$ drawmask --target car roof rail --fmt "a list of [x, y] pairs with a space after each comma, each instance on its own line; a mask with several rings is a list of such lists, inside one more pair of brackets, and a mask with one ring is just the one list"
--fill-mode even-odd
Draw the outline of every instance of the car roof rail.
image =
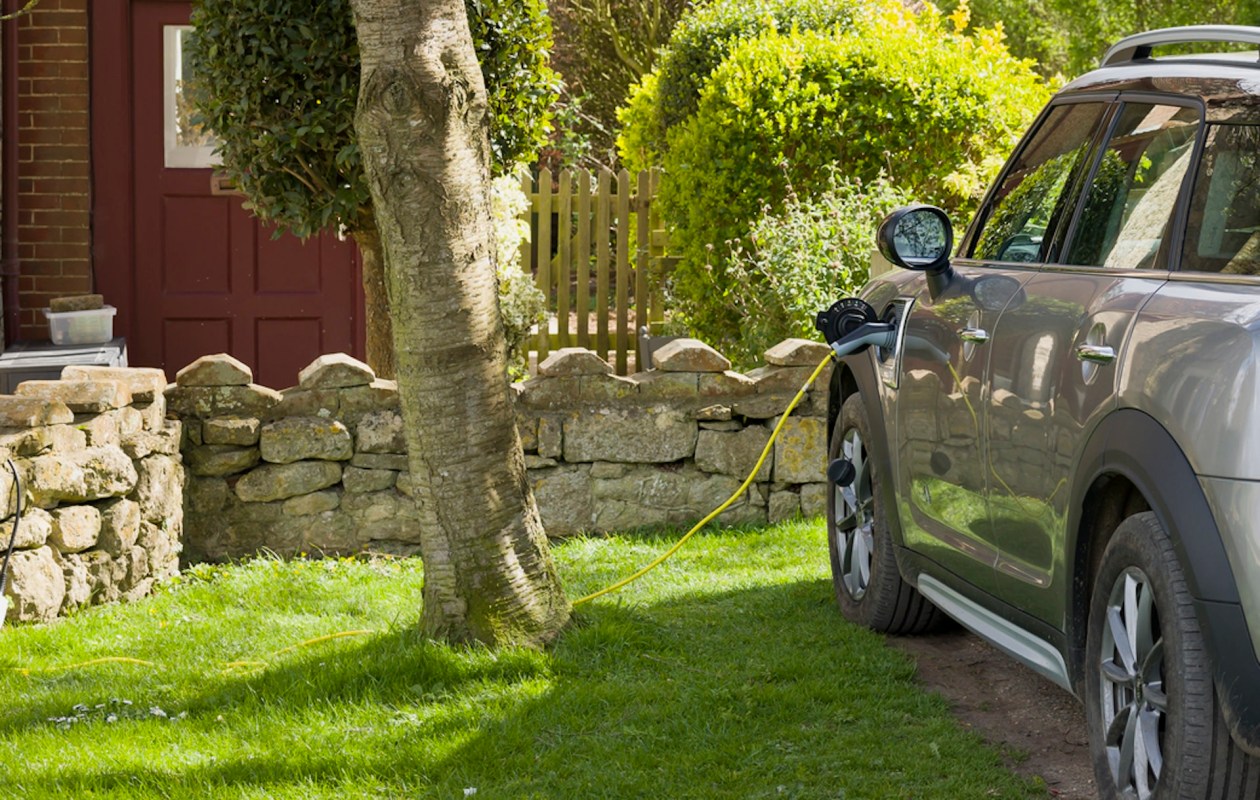
[[1199, 42], [1212, 42], [1250, 44], [1260, 48], [1260, 27], [1233, 25], [1199, 25], [1165, 28], [1132, 35], [1119, 41], [1106, 52], [1101, 63], [1103, 67], [1150, 58], [1152, 49], [1158, 46]]

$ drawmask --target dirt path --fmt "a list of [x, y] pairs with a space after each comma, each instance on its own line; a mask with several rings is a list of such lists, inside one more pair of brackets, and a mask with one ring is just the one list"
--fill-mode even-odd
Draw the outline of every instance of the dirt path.
[[966, 726], [973, 728], [992, 744], [1011, 749], [1016, 755], [1010, 766], [1022, 775], [1043, 777], [1053, 797], [1069, 800], [1090, 800], [1096, 797], [1082, 705], [1070, 694], [966, 632], [962, 630], [924, 637], [888, 637], [889, 644], [915, 657], [920, 682], [940, 694], [952, 705], [956, 717]]

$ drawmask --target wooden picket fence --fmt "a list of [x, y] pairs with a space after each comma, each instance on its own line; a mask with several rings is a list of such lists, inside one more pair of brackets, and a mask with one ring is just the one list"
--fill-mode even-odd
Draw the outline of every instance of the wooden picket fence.
[[538, 333], [534, 346], [540, 362], [553, 348], [575, 346], [590, 348], [612, 363], [617, 374], [624, 375], [629, 371], [629, 353], [635, 352], [635, 365], [642, 364], [638, 328], [664, 319], [662, 285], [675, 260], [667, 255], [668, 243], [655, 202], [660, 172], [647, 170], [634, 175], [623, 169], [615, 174], [609, 170], [565, 169], [555, 176], [546, 168], [536, 176], [522, 175], [522, 189], [531, 202], [527, 214], [532, 233], [531, 242], [523, 245], [522, 262], [524, 270], [535, 277], [537, 286], [547, 295], [550, 323]]

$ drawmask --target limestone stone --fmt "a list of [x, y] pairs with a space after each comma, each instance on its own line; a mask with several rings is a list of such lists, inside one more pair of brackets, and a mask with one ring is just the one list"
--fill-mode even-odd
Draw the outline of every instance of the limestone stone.
[[570, 463], [605, 461], [640, 463], [672, 462], [691, 457], [694, 453], [698, 429], [695, 421], [678, 409], [660, 405], [643, 408], [597, 409], [589, 413], [573, 412], [565, 418], [563, 426], [563, 459]]
[[179, 385], [168, 389], [165, 395], [169, 410], [182, 418], [193, 417], [203, 419], [215, 417], [266, 417], [283, 399], [279, 392], [269, 388], [252, 384], [219, 386]]
[[700, 429], [714, 431], [729, 432], [742, 430], [745, 426], [741, 422], [733, 420], [728, 420], [724, 421], [701, 421], [699, 424]]
[[665, 372], [722, 372], [730, 369], [731, 365], [730, 361], [708, 345], [695, 339], [680, 338], [666, 344], [653, 354], [653, 364], [655, 368]]
[[88, 446], [98, 447], [116, 445], [121, 445], [121, 432], [118, 417], [110, 412], [100, 414], [76, 415], [75, 426], [86, 435], [86, 442]]
[[623, 477], [630, 468], [625, 464], [610, 462], [596, 462], [591, 465], [591, 475], [592, 479], [614, 479]]
[[590, 403], [600, 403], [638, 397], [639, 383], [624, 377], [609, 374], [607, 375], [584, 375], [579, 380], [579, 400]]
[[525, 454], [524, 459], [525, 466], [527, 470], [537, 470], [557, 466], [559, 462], [555, 458], [551, 458], [530, 454]]
[[800, 502], [802, 515], [808, 518], [820, 516], [826, 514], [826, 500], [828, 488], [827, 483], [807, 483], [800, 486]]
[[537, 451], [539, 456], [546, 458], [560, 458], [563, 452], [563, 421], [557, 417], [546, 416], [541, 418], [539, 422]]
[[346, 492], [356, 493], [375, 492], [393, 488], [397, 477], [398, 473], [392, 470], [363, 469], [350, 466], [343, 471], [342, 478], [342, 483]]
[[569, 465], [529, 473], [529, 479], [544, 527], [549, 535], [569, 535], [592, 529], [593, 505], [589, 465]]
[[720, 399], [728, 403], [734, 398], [749, 396], [755, 393], [756, 385], [754, 380], [740, 373], [728, 370], [723, 372], [716, 372], [700, 375], [698, 383], [698, 393], [702, 401], [711, 402], [715, 399]]
[[736, 400], [733, 405], [733, 414], [751, 419], [767, 419], [780, 416], [787, 408], [793, 398], [794, 394], [759, 394]]
[[99, 380], [29, 380], [18, 385], [15, 392], [17, 396], [41, 399], [47, 402], [58, 401], [75, 413], [99, 413], [128, 406], [133, 401], [128, 386], [122, 382]]
[[[737, 432], [725, 432], [701, 430], [698, 436], [695, 455], [695, 465], [704, 472], [727, 475], [742, 480], [751, 472], [769, 439], [770, 431], [762, 426], [752, 426]], [[770, 479], [773, 464], [772, 453], [768, 455], [757, 475], [757, 480], [765, 481]]]
[[348, 388], [338, 390], [340, 407], [343, 418], [354, 418], [360, 415], [376, 411], [395, 409], [399, 408], [399, 395], [396, 381], [377, 378], [368, 385]]
[[[49, 512], [37, 507], [23, 509], [22, 519], [17, 526], [17, 537], [14, 541], [14, 547], [20, 550], [37, 548], [48, 542], [53, 530], [53, 519]], [[0, 559], [13, 534], [14, 520], [11, 518], [0, 524]]]
[[516, 415], [516, 423], [523, 450], [527, 452], [537, 450], [538, 444], [537, 436], [538, 432], [538, 417], [526, 416], [518, 411]]
[[265, 464], [244, 475], [236, 484], [234, 491], [239, 499], [248, 503], [256, 503], [282, 500], [320, 490], [338, 483], [341, 478], [342, 469], [340, 464], [330, 461], [299, 461], [285, 464]]
[[812, 417], [787, 419], [774, 448], [774, 480], [785, 483], [811, 483], [825, 480], [826, 448], [826, 419]]
[[239, 447], [228, 445], [207, 445], [191, 448], [185, 454], [188, 461], [188, 469], [191, 474], [199, 476], [227, 476], [248, 470], [259, 463], [260, 455], [258, 447]]
[[770, 494], [768, 506], [768, 522], [772, 524], [788, 520], [797, 517], [801, 514], [801, 504], [800, 497], [797, 493], [789, 491], [778, 491]]
[[159, 395], [154, 401], [146, 403], [133, 403], [132, 407], [141, 414], [144, 428], [151, 431], [161, 430], [166, 421], [166, 402], [164, 393]]
[[699, 421], [729, 421], [732, 417], [732, 410], [729, 406], [717, 404], [717, 405], [706, 406], [695, 413], [695, 418]]
[[277, 418], [299, 416], [335, 417], [339, 415], [341, 395], [338, 391], [333, 389], [307, 390], [294, 387], [282, 390], [280, 403], [274, 408], [272, 414]]
[[[595, 528], [602, 531], [623, 530], [647, 525], [691, 523], [700, 519], [726, 500], [739, 486], [741, 481], [722, 475], [706, 475], [689, 466], [677, 469], [660, 465], [647, 465], [630, 468], [622, 478], [607, 480], [593, 480], [592, 491], [595, 502]], [[745, 495], [718, 518], [726, 524], [765, 521], [764, 510], [751, 504]]]
[[176, 455], [180, 453], [180, 438], [181, 434], [179, 421], [172, 420], [163, 428], [156, 431], [146, 430], [121, 437], [121, 447], [128, 456], [134, 460], [140, 459], [155, 453], [165, 455]]
[[637, 373], [628, 378], [638, 385], [638, 397], [645, 402], [657, 402], [675, 400], [694, 399], [698, 396], [699, 376], [694, 373], [672, 373], [655, 370]]
[[[98, 542], [101, 529], [101, 513], [94, 505], [76, 505], [54, 509], [50, 516], [51, 525], [48, 540], [60, 553], [76, 553], [92, 548]], [[23, 523], [28, 522], [24, 516]]]
[[180, 463], [172, 457], [160, 455], [152, 455], [137, 463], [138, 480], [132, 497], [139, 503], [143, 519], [155, 522], [182, 518], [183, 492], [185, 480], [184, 471]]
[[200, 357], [177, 372], [176, 383], [181, 387], [209, 387], [246, 386], [252, 382], [252, 370], [245, 364], [224, 352]]
[[767, 364], [788, 367], [814, 367], [831, 353], [831, 348], [824, 343], [800, 338], [789, 338], [773, 346], [763, 353]]
[[366, 469], [378, 470], [385, 469], [405, 472], [408, 468], [408, 457], [403, 454], [387, 454], [365, 453], [359, 452], [354, 455], [350, 461], [350, 466]]
[[163, 394], [167, 384], [165, 373], [158, 368], [116, 367], [89, 365], [69, 365], [63, 368], [61, 375], [62, 380], [116, 381], [125, 384], [130, 391], [133, 403], [152, 403]]
[[73, 412], [61, 401], [47, 401], [37, 398], [0, 395], [0, 428], [28, 428], [46, 425], [66, 424], [73, 422]]
[[337, 461], [349, 460], [354, 454], [353, 438], [344, 424], [339, 421], [315, 417], [297, 417], [277, 420], [262, 427], [260, 435], [260, 450], [263, 461], [275, 464], [287, 464], [306, 459]]
[[409, 471], [401, 471], [398, 475], [395, 484], [396, 491], [408, 497], [414, 497], [414, 486]]
[[202, 436], [205, 444], [218, 445], [252, 446], [258, 443], [261, 424], [260, 420], [254, 417], [236, 418], [229, 417], [204, 420], [202, 427]]
[[117, 602], [121, 595], [119, 586], [126, 577], [126, 563], [120, 559], [115, 559], [102, 550], [93, 550], [82, 554], [81, 558], [88, 573], [92, 602], [97, 604]]
[[26, 473], [26, 488], [34, 504], [46, 508], [62, 503], [75, 503], [128, 494], [135, 486], [139, 476], [130, 458], [118, 447], [90, 447], [81, 451], [39, 456], [29, 460]]
[[113, 557], [120, 557], [135, 546], [140, 531], [141, 517], [140, 503], [127, 499], [116, 499], [100, 505], [100, 517], [101, 525], [99, 543], [102, 549]]
[[[748, 372], [747, 377], [755, 381], [758, 394], [782, 394], [794, 395], [809, 378], [815, 367], [799, 367], [767, 366], [757, 368]], [[810, 387], [814, 389], [826, 389], [830, 376], [830, 369], [825, 369]]]
[[183, 434], [182, 442], [189, 446], [199, 446], [204, 443], [202, 436], [202, 421], [197, 419], [184, 419], [181, 421]]
[[179, 529], [168, 530], [161, 526], [146, 521], [141, 523], [141, 531], [136, 543], [148, 553], [150, 572], [153, 577], [160, 580], [175, 576], [179, 570], [179, 555], [182, 549]]
[[538, 375], [545, 376], [598, 375], [613, 373], [611, 365], [592, 351], [585, 348], [575, 347], [566, 347], [552, 352], [538, 366]]
[[329, 489], [291, 498], [283, 502], [283, 513], [287, 516], [307, 516], [332, 511], [338, 508], [341, 502], [341, 495], [337, 491]]
[[321, 355], [299, 373], [299, 386], [304, 389], [322, 389], [351, 387], [369, 385], [376, 379], [376, 375], [368, 365], [344, 353]]
[[53, 452], [67, 452], [80, 450], [88, 446], [87, 433], [79, 428], [64, 424], [58, 424], [15, 430], [11, 432], [0, 434], [0, 446], [11, 455], [27, 457]]
[[358, 453], [397, 454], [405, 454], [407, 451], [402, 414], [395, 410], [385, 410], [368, 413], [361, 417], [356, 427], [356, 449]]
[[91, 602], [91, 584], [86, 565], [79, 555], [71, 553], [60, 553], [54, 550], [53, 556], [63, 575], [65, 586], [65, 592], [59, 614], [63, 615], [72, 610], [86, 606]]
[[560, 377], [534, 377], [522, 383], [522, 390], [518, 400], [518, 406], [528, 409], [544, 410], [557, 409], [566, 409], [572, 406], [574, 398], [580, 397], [581, 387], [581, 376], [562, 376]]
[[9, 565], [9, 582], [6, 588], [6, 593], [12, 602], [6, 618], [13, 621], [32, 622], [44, 622], [53, 620], [59, 614], [66, 592], [65, 580], [62, 570], [54, 557], [52, 548], [44, 546], [37, 549], [14, 552]]
[[291, 520], [291, 524], [300, 525], [301, 547], [302, 552], [318, 553], [328, 556], [334, 556], [358, 552], [359, 548], [356, 538], [356, 526], [352, 518], [345, 514], [322, 514], [317, 516]]

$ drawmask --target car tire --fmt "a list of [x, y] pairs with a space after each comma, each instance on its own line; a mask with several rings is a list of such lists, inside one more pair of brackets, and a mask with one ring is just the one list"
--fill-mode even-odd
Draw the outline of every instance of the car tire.
[[1211, 798], [1219, 800], [1260, 797], [1260, 759], [1245, 754], [1231, 739], [1216, 700], [1211, 667], [1186, 580], [1171, 539], [1153, 512], [1130, 516], [1119, 525], [1105, 549], [1092, 594], [1088, 622], [1084, 694], [1091, 755], [1101, 798]]
[[945, 618], [941, 612], [901, 577], [896, 560], [895, 546], [889, 530], [881, 492], [885, 465], [876, 463], [866, 443], [871, 441], [872, 430], [861, 395], [853, 394], [844, 403], [829, 447], [829, 461], [846, 457], [853, 465], [857, 474], [850, 486], [842, 487], [829, 479], [827, 499], [827, 526], [831, 568], [836, 599], [844, 618], [879, 632], [894, 634], [918, 634], [937, 628]]

